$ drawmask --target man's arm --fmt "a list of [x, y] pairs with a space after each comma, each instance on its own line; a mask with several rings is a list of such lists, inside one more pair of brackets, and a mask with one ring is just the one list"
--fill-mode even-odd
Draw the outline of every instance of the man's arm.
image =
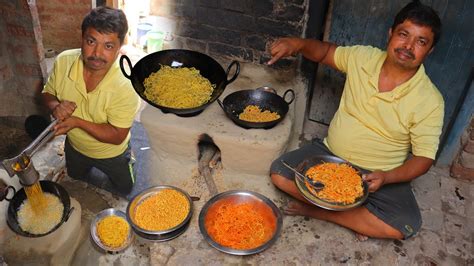
[[77, 106], [74, 102], [66, 101], [59, 101], [55, 96], [48, 93], [42, 93], [44, 104], [52, 111], [53, 115], [59, 122], [54, 128], [56, 135], [66, 134], [69, 131], [74, 128], [80, 128], [95, 138], [99, 141], [117, 145], [123, 142], [127, 136], [130, 128], [119, 128], [107, 123], [103, 124], [98, 124], [91, 122], [72, 116], [72, 114]]
[[271, 50], [270, 50], [272, 58], [268, 63], [270, 65], [278, 60], [283, 57], [294, 55], [297, 53], [301, 53], [303, 56], [312, 61], [321, 63], [337, 69], [334, 60], [334, 55], [337, 45], [329, 42], [324, 42], [314, 39], [290, 38], [281, 38], [274, 42], [271, 46]]
[[382, 171], [378, 170], [364, 176], [364, 179], [368, 182], [369, 186], [369, 191], [373, 192], [377, 190], [382, 186], [386, 184], [394, 183], [407, 182], [412, 180], [425, 173], [429, 170], [433, 163], [432, 159], [420, 156], [413, 156], [400, 166], [389, 171]]
[[113, 144], [117, 145], [122, 143], [128, 135], [130, 128], [122, 128], [116, 127], [108, 123], [99, 124], [91, 122], [72, 116], [71, 117], [59, 123], [55, 127], [56, 136], [57, 135], [65, 134], [69, 131], [74, 128], [79, 128], [85, 131], [90, 135], [96, 139], [101, 142]]
[[52, 113], [55, 118], [60, 121], [62, 121], [70, 117], [76, 108], [76, 104], [74, 102], [66, 101], [59, 101], [54, 95], [44, 92], [46, 93], [42, 93], [43, 102]]

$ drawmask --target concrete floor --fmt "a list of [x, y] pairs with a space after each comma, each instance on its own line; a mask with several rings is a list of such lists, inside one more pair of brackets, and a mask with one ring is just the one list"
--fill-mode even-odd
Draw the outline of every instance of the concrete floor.
[[[198, 218], [201, 208], [211, 196], [203, 178], [197, 171], [190, 173], [189, 182], [180, 186], [191, 195], [200, 197], [199, 201], [194, 202], [192, 219], [189, 227], [181, 236], [166, 242], [155, 242], [136, 237], [132, 245], [121, 254], [107, 254], [97, 249], [92, 243], [89, 236], [90, 223], [95, 214], [111, 206], [125, 211], [129, 200], [114, 196], [109, 192], [81, 181], [73, 180], [66, 176], [62, 177], [59, 183], [66, 188], [71, 197], [78, 201], [82, 208], [80, 237], [74, 253], [68, 260], [72, 265], [240, 265], [326, 265], [343, 264], [360, 265], [472, 265], [474, 261], [473, 251], [474, 219], [474, 184], [450, 178], [447, 169], [434, 167], [426, 174], [413, 182], [413, 187], [421, 209], [424, 221], [422, 229], [418, 235], [408, 240], [400, 241], [373, 239], [363, 242], [356, 240], [353, 232], [333, 224], [304, 217], [284, 216], [282, 232], [277, 242], [272, 246], [259, 254], [247, 256], [236, 256], [223, 253], [210, 246], [204, 239], [199, 230]], [[260, 192], [271, 199], [280, 208], [288, 202], [287, 196], [274, 188], [268, 179], [265, 188], [255, 186], [250, 182], [246, 189]], [[46, 162], [56, 162], [50, 165], [39, 163], [39, 171], [42, 173], [61, 172], [56, 169], [64, 157], [60, 154], [61, 145], [56, 145], [57, 148], [41, 153]], [[3, 258], [8, 265], [24, 264], [17, 256], [14, 260], [11, 254], [4, 254]], [[213, 171], [213, 176], [218, 179], [221, 172], [218, 167]], [[34, 264], [49, 264], [50, 262], [38, 259]], [[144, 188], [148, 185], [144, 181], [134, 192]], [[149, 157], [141, 154], [142, 161]], [[152, 151], [146, 149], [143, 153]]]

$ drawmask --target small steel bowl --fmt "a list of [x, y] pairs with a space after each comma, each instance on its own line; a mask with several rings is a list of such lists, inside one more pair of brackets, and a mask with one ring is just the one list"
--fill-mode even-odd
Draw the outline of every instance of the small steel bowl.
[[[105, 251], [109, 252], [116, 253], [123, 251], [130, 246], [133, 240], [133, 235], [130, 224], [128, 222], [126, 216], [124, 212], [113, 208], [109, 208], [99, 212], [91, 222], [90, 231], [91, 236], [94, 242], [97, 246]], [[97, 231], [97, 225], [100, 221], [109, 216], [117, 216], [124, 219], [129, 225], [129, 229], [127, 238], [124, 244], [120, 247], [115, 248], [107, 246], [103, 244], [98, 236]]]
[[[218, 194], [211, 198], [203, 207], [199, 216], [199, 225], [200, 231], [206, 241], [213, 247], [222, 252], [235, 255], [249, 255], [262, 252], [276, 242], [280, 234], [282, 226], [282, 216], [280, 211], [276, 205], [268, 198], [258, 193], [244, 190], [233, 190]], [[236, 249], [224, 246], [214, 241], [208, 232], [205, 225], [206, 217], [213, 206], [222, 201], [223, 200], [228, 200], [242, 202], [263, 203], [271, 209], [276, 223], [275, 229], [271, 238], [266, 242], [256, 248], [243, 250], [244, 249]]]
[[[133, 231], [138, 235], [146, 239], [160, 242], [170, 240], [182, 234], [188, 228], [193, 211], [192, 212], [193, 206], [192, 201], [190, 196], [183, 190], [173, 186], [163, 185], [159, 185], [161, 186], [156, 186], [146, 189], [138, 194], [130, 200], [128, 204], [126, 213], [127, 219], [132, 226]], [[134, 220], [135, 212], [137, 207], [147, 198], [154, 195], [164, 189], [172, 189], [181, 193], [185, 196], [189, 205], [189, 211], [187, 215], [183, 221], [176, 226], [166, 230], [156, 231], [147, 230], [142, 228], [138, 226]]]

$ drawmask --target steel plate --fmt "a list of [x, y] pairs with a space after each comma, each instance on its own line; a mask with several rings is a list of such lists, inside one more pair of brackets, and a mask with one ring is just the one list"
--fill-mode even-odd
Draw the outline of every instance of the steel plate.
[[[187, 192], [179, 188], [173, 186], [165, 185], [159, 185], [144, 190], [138, 194], [129, 201], [126, 212], [126, 216], [128, 221], [131, 225], [134, 232], [141, 237], [150, 240], [154, 240], [158, 242], [170, 240], [182, 234], [187, 229], [191, 219], [193, 212], [193, 204], [191, 199]], [[181, 193], [184, 197], [185, 196], [189, 205], [189, 211], [187, 215], [183, 221], [179, 224], [172, 228], [165, 230], [157, 231], [147, 230], [142, 228], [138, 226], [134, 220], [136, 208], [146, 199], [151, 196], [155, 195], [159, 192], [166, 189], [171, 189]]]
[[105, 251], [113, 253], [117, 253], [122, 251], [129, 247], [133, 240], [133, 234], [129, 223], [129, 228], [128, 235], [126, 240], [122, 246], [117, 248], [109, 247], [103, 244], [97, 234], [97, 225], [99, 221], [106, 217], [111, 216], [117, 216], [121, 218], [128, 223], [125, 213], [119, 210], [113, 208], [109, 208], [102, 211], [97, 214], [91, 223], [90, 230], [90, 234], [93, 241], [98, 247]]
[[[256, 192], [244, 190], [231, 190], [216, 195], [209, 200], [203, 207], [199, 216], [199, 228], [205, 240], [213, 247], [222, 252], [234, 255], [248, 255], [260, 253], [271, 246], [278, 238], [280, 234], [283, 222], [281, 213], [277, 206], [268, 198]], [[234, 199], [243, 202], [256, 202], [263, 203], [269, 207], [272, 211], [276, 222], [276, 227], [274, 232], [272, 238], [258, 247], [251, 249], [242, 250], [240, 249], [235, 249], [224, 246], [214, 241], [207, 231], [205, 224], [206, 217], [210, 208], [221, 200], [227, 200], [229, 199]]]
[[[363, 194], [361, 197], [357, 198], [355, 202], [350, 204], [336, 203], [325, 200], [318, 197], [309, 191], [305, 184], [299, 178], [295, 177], [295, 182], [298, 189], [305, 199], [306, 199], [311, 203], [317, 206], [328, 210], [339, 211], [343, 211], [347, 210], [352, 209], [359, 206], [364, 203], [368, 196], [368, 184], [363, 180]], [[313, 166], [326, 162], [339, 163], [345, 163], [350, 165], [358, 171], [360, 175], [369, 173], [369, 172], [358, 167], [353, 165], [346, 161], [340, 158], [335, 156], [325, 155], [318, 155], [305, 160], [298, 165], [297, 169], [302, 173], [306, 173], [307, 170]]]

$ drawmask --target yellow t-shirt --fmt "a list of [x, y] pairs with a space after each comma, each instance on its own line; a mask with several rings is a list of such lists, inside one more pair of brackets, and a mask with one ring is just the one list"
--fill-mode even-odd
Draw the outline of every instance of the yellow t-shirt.
[[[57, 56], [53, 70], [42, 92], [51, 94], [57, 97], [59, 101], [68, 100], [76, 103], [77, 107], [72, 115], [81, 119], [95, 123], [108, 123], [114, 126], [122, 128], [130, 128], [132, 124], [139, 107], [140, 101], [132, 86], [130, 81], [123, 76], [118, 65], [118, 60], [111, 67], [103, 79], [92, 92], [88, 93], [87, 92], [83, 76], [83, 63], [80, 49], [74, 49], [63, 52]], [[100, 142], [82, 129], [76, 128], [71, 130], [67, 133], [67, 137], [74, 149], [89, 157], [98, 159], [111, 158], [119, 155], [126, 150], [130, 137], [130, 132], [124, 141], [118, 145]]]
[[434, 159], [436, 154], [443, 123], [444, 109], [443, 97], [425, 73], [423, 65], [421, 65], [413, 77], [390, 92], [378, 92], [378, 86], [379, 74], [387, 53], [371, 46], [354, 46], [352, 47], [338, 47], [335, 52], [334, 58], [337, 68], [341, 71], [346, 73], [346, 80], [339, 107], [330, 124], [325, 143], [334, 154], [354, 164], [369, 170], [390, 170], [403, 164], [410, 151], [415, 155]]

